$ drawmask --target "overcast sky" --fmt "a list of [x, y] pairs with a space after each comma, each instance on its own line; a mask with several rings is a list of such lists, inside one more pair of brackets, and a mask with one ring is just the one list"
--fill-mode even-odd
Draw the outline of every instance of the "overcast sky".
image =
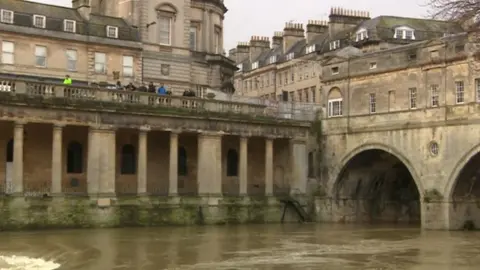
[[[306, 23], [307, 20], [327, 20], [331, 5], [344, 8], [369, 11], [372, 17], [383, 15], [392, 15], [410, 17], [426, 17], [428, 9], [425, 6], [426, 0], [326, 0], [322, 1], [316, 0], [225, 0], [225, 4], [229, 10], [226, 15], [224, 24], [225, 46], [226, 51], [235, 46], [240, 41], [249, 41], [251, 35], [266, 36], [271, 37], [274, 31], [282, 31], [285, 22], [290, 21], [301, 23]], [[71, 6], [71, 0], [34, 0], [34, 2], [39, 2], [67, 6]]]

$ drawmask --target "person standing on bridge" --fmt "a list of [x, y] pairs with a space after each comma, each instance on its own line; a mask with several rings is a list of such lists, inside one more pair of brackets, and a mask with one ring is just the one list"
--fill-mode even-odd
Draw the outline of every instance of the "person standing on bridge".
[[72, 80], [69, 75], [66, 75], [63, 82], [64, 85], [72, 85]]

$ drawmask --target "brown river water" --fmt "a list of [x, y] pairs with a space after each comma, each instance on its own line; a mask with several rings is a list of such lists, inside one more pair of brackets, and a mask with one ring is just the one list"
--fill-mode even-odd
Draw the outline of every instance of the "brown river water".
[[237, 269], [276, 269], [280, 270], [307, 269], [335, 270], [342, 269], [410, 269], [414, 270], [471, 269], [480, 269], [480, 232], [455, 232], [423, 231], [417, 228], [310, 224], [290, 224], [288, 225], [248, 225], [230, 226], [178, 227], [76, 230], [0, 233], [0, 269], [31, 270], [75, 269], [88, 270], [130, 269], [147, 270], [178, 269], [232, 270]]

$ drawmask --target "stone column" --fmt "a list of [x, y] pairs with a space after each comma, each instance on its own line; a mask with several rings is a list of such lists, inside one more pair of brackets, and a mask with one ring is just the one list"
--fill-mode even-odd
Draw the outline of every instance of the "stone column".
[[12, 189], [13, 193], [18, 195], [23, 194], [24, 190], [24, 162], [23, 158], [24, 148], [24, 123], [20, 122], [16, 122], [14, 125], [14, 135], [13, 158], [13, 187]]
[[205, 52], [210, 52], [210, 28], [210, 19], [209, 12], [206, 8], [204, 11], [203, 20], [202, 37], [203, 44], [203, 48]]
[[148, 134], [149, 128], [140, 128], [138, 138], [139, 139], [138, 144], [138, 158], [137, 163], [138, 161], [137, 168], [138, 166], [137, 175], [137, 195], [147, 195], [147, 178], [148, 170], [147, 172], [148, 152], [147, 148], [148, 140]]
[[292, 175], [290, 184], [291, 188], [290, 192], [293, 194], [306, 194], [308, 174], [308, 155], [307, 151], [306, 140], [302, 139], [295, 138], [291, 140], [291, 144], [290, 151], [291, 151], [290, 158], [291, 169]]
[[241, 136], [240, 138], [239, 155], [239, 194], [240, 196], [244, 196], [248, 194], [248, 137]]
[[198, 166], [197, 170], [198, 192], [199, 195], [207, 195], [222, 196], [222, 134], [213, 132], [204, 132], [199, 135], [198, 144]]
[[171, 131], [170, 136], [170, 142], [169, 165], [169, 188], [168, 195], [171, 196], [176, 196], [178, 193], [178, 141], [179, 131]]
[[115, 130], [108, 127], [100, 127], [91, 127], [89, 133], [88, 157], [87, 168], [87, 173], [88, 191], [89, 195], [105, 195], [110, 196], [115, 194], [116, 164], [116, 135]]
[[51, 170], [52, 176], [51, 193], [57, 195], [62, 193], [62, 181], [63, 169], [62, 171], [63, 165], [62, 161], [63, 145], [63, 125], [54, 124], [53, 129], [52, 152], [52, 166]]
[[265, 141], [265, 196], [269, 196], [273, 195], [273, 142], [274, 138], [270, 137], [267, 137]]

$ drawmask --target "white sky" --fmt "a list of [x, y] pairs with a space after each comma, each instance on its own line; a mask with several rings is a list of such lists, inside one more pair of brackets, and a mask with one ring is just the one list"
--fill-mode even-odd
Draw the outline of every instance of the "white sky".
[[[371, 17], [382, 15], [392, 15], [408, 17], [424, 17], [428, 15], [428, 10], [425, 6], [426, 0], [358, 0], [354, 1], [350, 0], [280, 0], [224, 0], [226, 5], [229, 10], [225, 17], [224, 26], [225, 50], [227, 51], [236, 46], [237, 42], [242, 41], [249, 41], [251, 35], [265, 36], [272, 37], [274, 31], [282, 31], [285, 22], [293, 20], [295, 22], [304, 23], [308, 20], [327, 20], [330, 7], [334, 6], [343, 8], [370, 11]], [[71, 0], [30, 0], [30, 1], [46, 3], [67, 6], [71, 6]]]

